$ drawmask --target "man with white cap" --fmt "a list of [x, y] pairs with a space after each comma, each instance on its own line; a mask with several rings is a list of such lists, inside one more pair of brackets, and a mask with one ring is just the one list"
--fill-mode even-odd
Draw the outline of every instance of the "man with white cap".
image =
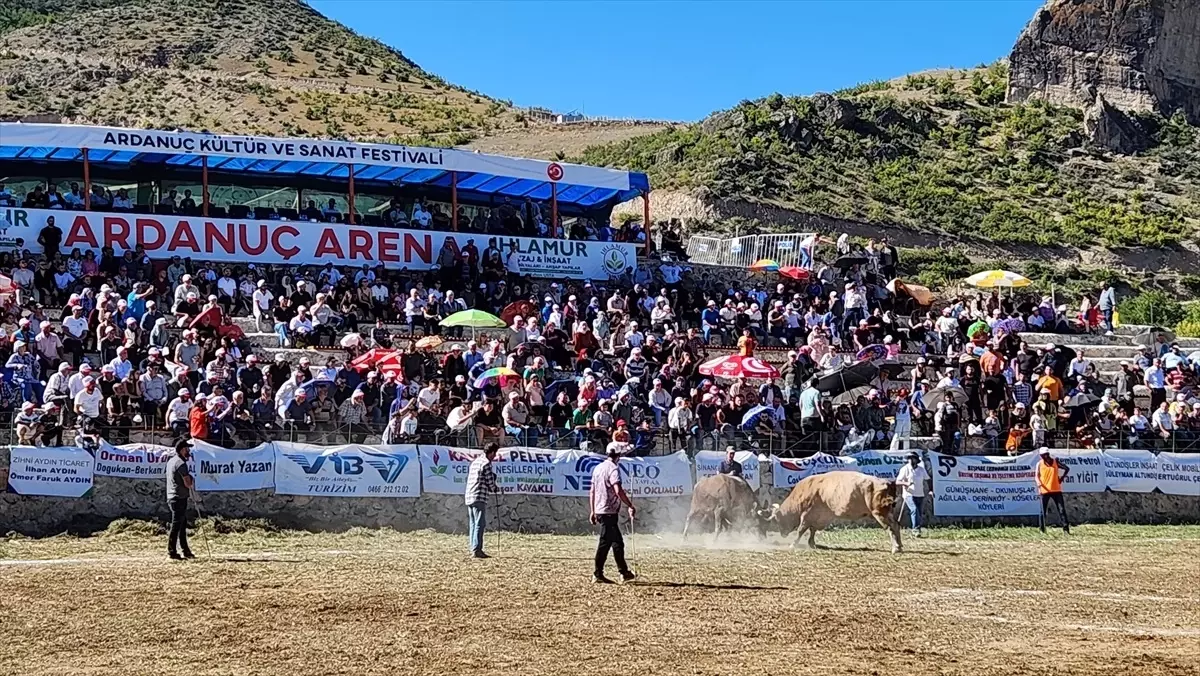
[[264, 320], [269, 328], [273, 323], [271, 316], [271, 307], [274, 300], [274, 295], [269, 288], [265, 279], [259, 279], [252, 297], [252, 302], [253, 314], [258, 332], [270, 332], [270, 328], [264, 329]]
[[117, 357], [108, 364], [113, 370], [115, 377], [120, 380], [126, 378], [133, 369], [133, 365], [129, 358], [129, 351], [127, 347], [123, 345], [117, 348]]
[[191, 396], [191, 390], [185, 387], [180, 389], [177, 396], [166, 405], [166, 422], [177, 439], [187, 436], [191, 411], [194, 405]]
[[147, 422], [152, 422], [164, 416], [168, 400], [168, 392], [166, 380], [162, 374], [160, 364], [152, 361], [147, 364], [146, 372], [140, 375], [138, 380], [142, 395], [141, 402], [141, 412], [148, 418]]
[[101, 412], [102, 394], [95, 379], [89, 375], [82, 379], [83, 389], [74, 397], [73, 406], [74, 412], [81, 418], [97, 420]]
[[54, 330], [50, 321], [42, 321], [35, 342], [37, 353], [42, 373], [51, 373], [63, 357], [62, 352], [63, 345], [61, 339]]
[[180, 279], [180, 283], [175, 287], [173, 295], [173, 305], [177, 306], [188, 298], [188, 296], [192, 296], [194, 300], [199, 298], [200, 289], [192, 283], [192, 278], [190, 274], [184, 274]]
[[293, 344], [297, 347], [309, 347], [312, 343], [313, 325], [312, 321], [307, 312], [307, 307], [303, 305], [296, 306], [296, 315], [291, 320], [288, 325], [288, 335]]
[[83, 346], [89, 335], [89, 327], [87, 319], [84, 315], [84, 309], [80, 304], [71, 305], [69, 314], [63, 318], [62, 323], [64, 332], [63, 341], [64, 351], [71, 353], [71, 362], [78, 362], [82, 360]]
[[306, 390], [297, 389], [291, 402], [284, 407], [283, 414], [284, 427], [289, 433], [289, 439], [294, 442], [307, 441], [311, 423], [310, 406]]

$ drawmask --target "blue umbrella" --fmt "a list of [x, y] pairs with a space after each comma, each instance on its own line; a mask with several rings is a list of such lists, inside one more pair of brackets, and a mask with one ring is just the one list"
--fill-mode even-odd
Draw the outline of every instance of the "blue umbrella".
[[758, 405], [746, 412], [740, 427], [741, 431], [751, 431], [757, 426], [759, 418], [765, 414], [774, 416], [774, 412], [772, 408], [765, 405]]
[[567, 379], [555, 380], [545, 387], [545, 401], [550, 402], [555, 401], [559, 393], [563, 391], [567, 392], [570, 400], [575, 401], [578, 397], [579, 388], [577, 382], [573, 379]]

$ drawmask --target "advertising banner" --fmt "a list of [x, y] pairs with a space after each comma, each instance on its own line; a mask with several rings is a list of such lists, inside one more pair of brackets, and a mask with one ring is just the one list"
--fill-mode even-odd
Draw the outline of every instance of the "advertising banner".
[[275, 451], [271, 444], [262, 444], [254, 448], [243, 450], [230, 450], [198, 440], [192, 440], [191, 461], [189, 465], [194, 475], [196, 491], [229, 491], [265, 489], [275, 487]]
[[908, 462], [907, 457], [911, 451], [897, 451], [865, 450], [849, 455], [855, 462], [853, 469], [872, 476], [889, 480], [894, 480], [902, 466]]
[[[725, 459], [725, 453], [712, 451], [701, 451], [695, 454], [696, 472], [696, 480], [717, 474], [720, 465]], [[757, 490], [761, 484], [759, 460], [757, 454], [749, 451], [740, 451], [735, 454], [735, 460], [742, 464], [743, 477], [751, 487]]]
[[1052, 456], [1069, 469], [1069, 473], [1062, 481], [1062, 488], [1064, 493], [1080, 492], [1103, 492], [1107, 486], [1107, 475], [1104, 465], [1103, 452], [1097, 449], [1085, 450], [1069, 450], [1051, 449]]
[[98, 256], [102, 247], [112, 246], [118, 255], [141, 244], [150, 258], [165, 259], [176, 255], [209, 261], [289, 264], [382, 265], [396, 269], [429, 270], [435, 263], [445, 241], [457, 252], [471, 239], [482, 252], [493, 238], [506, 258], [512, 245], [516, 246], [522, 274], [538, 277], [605, 280], [621, 275], [627, 267], [637, 267], [634, 244], [545, 238], [499, 237], [473, 233], [438, 232], [331, 223], [215, 219], [196, 216], [86, 212], [28, 209], [1, 209], [0, 214], [0, 246], [16, 246], [17, 238], [35, 254], [41, 250], [36, 237], [52, 215], [63, 232], [62, 249], [93, 250]]
[[10, 451], [10, 461], [7, 488], [8, 492], [29, 496], [82, 497], [92, 488], [95, 460], [92, 454], [78, 447], [39, 447], [11, 446]]
[[1161, 492], [1173, 495], [1200, 496], [1200, 454], [1159, 453], [1157, 457], [1159, 467], [1158, 469], [1157, 486]]
[[[556, 452], [548, 449], [513, 447], [503, 449], [497, 453], [493, 466], [499, 488], [506, 494], [539, 494], [550, 495], [554, 493]], [[481, 450], [422, 445], [411, 447], [418, 450], [422, 469], [423, 490], [427, 493], [464, 495], [470, 463], [481, 454]]]
[[934, 495], [934, 513], [938, 516], [1028, 516], [1040, 514], [1040, 501], [1035, 480], [1036, 453], [1030, 452], [1013, 457], [1001, 456], [954, 456], [929, 452], [930, 462], [933, 469]]
[[845, 470], [857, 471], [856, 462], [852, 457], [835, 456], [823, 453], [818, 453], [806, 458], [794, 458], [784, 459], [772, 455], [773, 471], [773, 488], [791, 488], [805, 478], [832, 471]]
[[1159, 470], [1158, 457], [1148, 450], [1127, 449], [1123, 450], [1112, 449], [1102, 451], [1107, 484], [1108, 487], [1115, 491], [1144, 493], [1153, 491], [1157, 484]]
[[432, 170], [492, 174], [507, 177], [578, 184], [625, 191], [631, 188], [628, 172], [618, 170], [566, 163], [500, 156], [448, 148], [430, 148], [316, 139], [292, 139], [74, 125], [22, 123], [0, 123], [0, 135], [5, 145], [86, 148], [99, 160], [107, 155], [106, 150], [139, 153], [169, 153], [284, 161], [347, 163]]
[[172, 447], [154, 444], [127, 444], [120, 446], [114, 446], [102, 440], [96, 453], [95, 476], [101, 476], [140, 479], [150, 479], [165, 480], [165, 469], [167, 461], [175, 454]]
[[[649, 457], [622, 457], [618, 465], [624, 487], [629, 497], [666, 497], [691, 495], [693, 486], [690, 462], [685, 452], [680, 451], [669, 456]], [[605, 456], [576, 450], [559, 451], [555, 460], [555, 495], [586, 496], [590, 493], [592, 472], [596, 466], [605, 461]]]
[[368, 446], [355, 444], [331, 447], [287, 442], [274, 442], [275, 490], [277, 494], [341, 497], [417, 497], [420, 493], [420, 472], [418, 458], [410, 446]]

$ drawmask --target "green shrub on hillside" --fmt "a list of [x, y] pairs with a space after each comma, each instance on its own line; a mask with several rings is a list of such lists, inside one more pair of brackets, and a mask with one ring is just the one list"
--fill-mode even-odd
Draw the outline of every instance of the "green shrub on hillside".
[[1161, 291], [1148, 291], [1118, 303], [1118, 307], [1121, 323], [1160, 326], [1169, 328], [1174, 327], [1184, 320], [1188, 314], [1183, 305], [1173, 296]]

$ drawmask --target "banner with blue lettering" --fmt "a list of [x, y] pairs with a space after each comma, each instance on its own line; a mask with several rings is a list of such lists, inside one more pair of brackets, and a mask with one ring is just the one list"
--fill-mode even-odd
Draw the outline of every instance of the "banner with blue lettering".
[[[680, 451], [671, 455], [654, 457], [622, 457], [618, 463], [624, 489], [630, 497], [666, 497], [691, 495], [693, 487], [691, 463], [685, 452]], [[606, 456], [577, 450], [559, 451], [555, 460], [555, 495], [578, 496], [589, 496], [592, 473], [596, 466], [605, 461]]]
[[417, 455], [411, 446], [370, 446], [353, 444], [334, 447], [285, 442], [273, 442], [269, 447], [274, 449], [274, 473], [275, 493], [280, 494], [337, 497], [416, 497], [420, 495], [421, 472]]
[[955, 456], [929, 452], [930, 464], [933, 470], [934, 492], [934, 515], [939, 516], [1034, 516], [1040, 514], [1041, 504], [1034, 477], [1038, 457], [1036, 453], [1029, 452], [1016, 456]]
[[271, 444], [262, 444], [254, 448], [243, 450], [227, 449], [198, 440], [193, 440], [189, 466], [194, 474], [196, 490], [206, 492], [268, 489], [275, 486], [274, 472], [275, 454]]
[[805, 458], [790, 458], [786, 459], [772, 456], [773, 474], [773, 488], [791, 488], [807, 477], [834, 471], [847, 470], [856, 471], [856, 462], [853, 458], [846, 456], [835, 456], [824, 453], [818, 453]]
[[95, 459], [92, 453], [77, 447], [39, 447], [11, 446], [7, 488], [8, 492], [29, 496], [82, 497], [92, 488], [93, 482]]

